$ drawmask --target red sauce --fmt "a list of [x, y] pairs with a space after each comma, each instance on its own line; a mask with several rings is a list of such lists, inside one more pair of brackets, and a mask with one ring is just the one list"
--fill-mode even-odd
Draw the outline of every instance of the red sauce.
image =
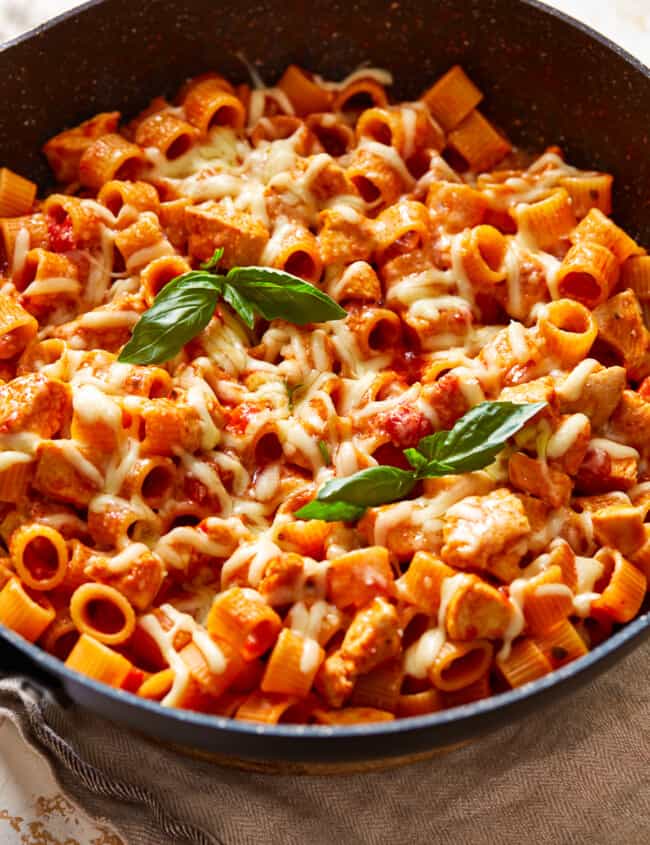
[[226, 429], [237, 434], [244, 434], [250, 421], [259, 410], [259, 406], [253, 403], [243, 402], [232, 410], [228, 411], [225, 426]]
[[423, 413], [413, 406], [404, 404], [397, 406], [386, 413], [383, 422], [383, 428], [390, 437], [392, 444], [400, 449], [415, 446], [421, 438], [431, 434], [433, 429], [430, 421]]
[[48, 216], [47, 224], [48, 228], [49, 242], [50, 249], [55, 252], [65, 252], [75, 249], [75, 243], [71, 221], [69, 217], [65, 217], [60, 223], [52, 217]]

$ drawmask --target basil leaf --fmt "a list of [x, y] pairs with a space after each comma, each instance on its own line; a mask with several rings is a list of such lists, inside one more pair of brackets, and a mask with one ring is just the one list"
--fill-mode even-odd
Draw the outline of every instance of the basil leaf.
[[334, 479], [326, 483], [317, 494], [317, 501], [341, 501], [365, 508], [388, 503], [404, 498], [411, 492], [416, 482], [415, 473], [390, 466], [376, 466], [356, 473], [348, 477]]
[[[459, 420], [450, 431], [437, 432], [420, 440], [417, 447], [404, 450], [404, 455], [414, 469], [409, 471], [387, 466], [379, 466], [364, 470], [346, 478], [333, 479], [322, 487], [314, 501], [297, 513], [304, 518], [337, 519], [323, 514], [353, 513], [342, 506], [350, 505], [358, 509], [361, 515], [366, 508], [390, 503], [409, 495], [419, 479], [473, 471], [489, 465], [506, 444], [508, 439], [519, 431], [546, 406], [546, 402], [522, 404], [507, 402], [484, 402], [472, 409]], [[318, 506], [322, 504], [331, 505], [330, 510]]]
[[215, 250], [215, 251], [210, 259], [200, 265], [200, 269], [206, 271], [211, 271], [216, 269], [224, 253], [224, 249], [220, 247]]
[[249, 301], [233, 286], [227, 282], [224, 282], [222, 295], [224, 300], [230, 305], [250, 329], [254, 328], [255, 313]]
[[226, 281], [237, 289], [266, 320], [280, 318], [297, 325], [340, 319], [346, 316], [347, 312], [325, 293], [316, 287], [295, 276], [276, 269], [252, 266], [231, 268], [226, 277]]
[[362, 516], [366, 509], [365, 507], [355, 505], [342, 501], [323, 502], [315, 499], [297, 511], [294, 515], [300, 519], [317, 519], [330, 522], [335, 521], [353, 522], [357, 520]]
[[318, 447], [324, 464], [328, 467], [331, 463], [331, 457], [329, 449], [327, 444], [323, 439], [319, 439], [318, 443]]
[[122, 350], [118, 358], [119, 362], [139, 364], [154, 364], [164, 362], [176, 356], [185, 344], [194, 338], [209, 322], [214, 313], [220, 292], [215, 277], [202, 273], [187, 273], [169, 282], [157, 295], [151, 308], [143, 314], [133, 330], [132, 337]]
[[460, 472], [468, 472], [481, 469], [493, 462], [497, 455], [504, 447], [508, 439], [514, 435], [546, 406], [545, 402], [529, 403], [523, 404], [508, 402], [484, 402], [474, 407], [459, 420], [450, 431], [437, 433], [422, 439], [416, 449], [429, 459], [429, 465], [423, 469], [418, 468], [418, 473], [432, 476]]
[[427, 458], [419, 451], [415, 448], [406, 448], [403, 453], [410, 465], [417, 471], [423, 470], [428, 464]]

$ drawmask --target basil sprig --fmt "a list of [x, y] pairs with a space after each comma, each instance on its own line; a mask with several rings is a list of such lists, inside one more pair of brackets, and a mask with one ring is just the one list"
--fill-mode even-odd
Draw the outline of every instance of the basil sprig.
[[491, 464], [507, 442], [546, 406], [546, 402], [523, 404], [508, 402], [484, 402], [474, 407], [455, 423], [451, 430], [437, 432], [420, 440], [417, 447], [404, 450], [404, 454], [413, 469], [405, 470], [390, 466], [375, 466], [344, 478], [336, 478], [328, 482], [319, 490], [316, 498], [296, 512], [295, 516], [301, 519], [318, 519], [328, 521], [354, 521], [360, 518], [367, 508], [391, 503], [407, 497], [421, 479], [479, 470]]
[[255, 266], [231, 268], [225, 276], [215, 272], [224, 251], [219, 248], [209, 261], [201, 265], [201, 269], [182, 274], [166, 284], [156, 296], [152, 306], [143, 314], [133, 330], [132, 336], [119, 355], [119, 362], [138, 364], [161, 363], [175, 357], [185, 345], [207, 326], [220, 299], [224, 300], [252, 330], [257, 313], [268, 320], [281, 318], [297, 325], [340, 319], [346, 316], [346, 311], [327, 295], [316, 287], [293, 275], [276, 269]]

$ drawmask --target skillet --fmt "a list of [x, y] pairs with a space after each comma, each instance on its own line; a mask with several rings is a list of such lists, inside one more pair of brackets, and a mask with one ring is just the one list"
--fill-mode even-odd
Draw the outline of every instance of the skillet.
[[[486, 94], [485, 110], [518, 146], [540, 151], [549, 144], [560, 144], [574, 165], [612, 172], [615, 177], [615, 220], [643, 243], [650, 244], [650, 71], [620, 49], [584, 26], [532, 0], [401, 0], [310, 0], [308, 24], [305, 4], [299, 0], [265, 0], [231, 3], [208, 0], [95, 0], [0, 48], [0, 162], [48, 187], [51, 177], [39, 152], [45, 138], [100, 111], [118, 109], [128, 116], [143, 108], [154, 95], [173, 91], [184, 78], [211, 68], [241, 82], [248, 76], [239, 54], [253, 62], [266, 80], [273, 81], [291, 61], [331, 78], [340, 78], [364, 61], [392, 70], [397, 84], [392, 93], [399, 99], [413, 98], [452, 64], [460, 63]], [[453, 746], [521, 717], [594, 678], [641, 643], [650, 633], [650, 612], [645, 612], [583, 658], [521, 688], [451, 710], [392, 722], [339, 727], [253, 724], [167, 708], [99, 684], [66, 668], [61, 662], [0, 627], [0, 670], [24, 672], [74, 702], [115, 722], [184, 749], [215, 754], [220, 762], [263, 766], [267, 770], [322, 771], [410, 759]]]

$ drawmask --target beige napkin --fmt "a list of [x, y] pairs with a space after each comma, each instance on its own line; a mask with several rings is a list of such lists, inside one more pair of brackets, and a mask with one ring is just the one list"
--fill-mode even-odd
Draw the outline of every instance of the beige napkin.
[[650, 644], [646, 644], [600, 679], [529, 716], [459, 750], [402, 768], [375, 773], [325, 777], [268, 776], [228, 769], [180, 756], [73, 706], [63, 707], [52, 696], [16, 677], [0, 680], [0, 714], [15, 719], [27, 740], [47, 755], [65, 792], [93, 816], [111, 819], [130, 845], [408, 845], [620, 845], [649, 845], [650, 833]]

